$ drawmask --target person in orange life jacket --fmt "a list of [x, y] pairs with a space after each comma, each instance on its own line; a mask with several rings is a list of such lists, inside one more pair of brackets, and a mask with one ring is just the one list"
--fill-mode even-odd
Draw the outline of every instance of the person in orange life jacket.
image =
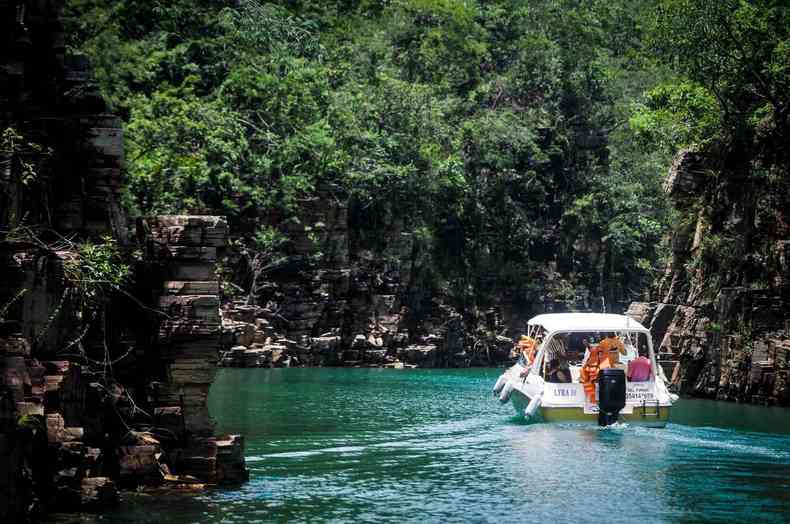
[[525, 357], [529, 365], [533, 364], [537, 351], [538, 341], [531, 337], [527, 336], [522, 336], [518, 344], [519, 347], [522, 353]]
[[608, 333], [607, 336], [600, 341], [599, 346], [607, 352], [610, 366], [613, 367], [621, 367], [619, 360], [619, 354], [626, 355], [627, 353], [624, 344], [614, 333]]
[[527, 375], [534, 361], [537, 351], [538, 343], [534, 338], [527, 336], [522, 336], [517, 345], [524, 360], [525, 366], [524, 364], [525, 369], [519, 374], [522, 378]]
[[589, 356], [591, 346], [595, 345], [595, 340], [601, 338], [600, 333], [596, 333], [595, 337], [592, 336], [586, 337], [583, 340], [585, 350], [584, 355], [582, 359], [582, 365], [586, 361]]
[[590, 403], [596, 403], [595, 392], [595, 385], [598, 380], [601, 371], [599, 370], [612, 367], [610, 360], [610, 352], [607, 347], [602, 347], [602, 343], [597, 345], [590, 345], [588, 348], [589, 354], [584, 362], [580, 371], [580, 382], [582, 382], [587, 398]]
[[632, 382], [644, 382], [650, 379], [652, 365], [650, 360], [644, 355], [644, 351], [640, 349], [638, 357], [629, 362], [627, 374], [628, 380]]

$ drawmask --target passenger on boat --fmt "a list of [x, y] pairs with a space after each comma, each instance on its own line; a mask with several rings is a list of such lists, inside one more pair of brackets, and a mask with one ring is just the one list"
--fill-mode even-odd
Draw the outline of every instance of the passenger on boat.
[[632, 382], [644, 382], [650, 380], [651, 368], [651, 361], [645, 356], [643, 351], [640, 350], [638, 357], [629, 362], [627, 374], [628, 380]]
[[589, 354], [585, 360], [580, 371], [580, 381], [583, 385], [587, 398], [590, 403], [596, 403], [595, 392], [595, 384], [597, 383], [601, 369], [612, 367], [609, 358], [610, 352], [600, 344], [588, 346]]
[[566, 362], [565, 364], [558, 358], [550, 360], [546, 373], [547, 382], [556, 383], [571, 383], [571, 374]]
[[522, 335], [517, 345], [522, 357], [524, 361], [524, 366], [526, 369], [521, 372], [520, 376], [525, 376], [529, 371], [529, 367], [531, 367], [534, 361], [536, 354], [538, 345], [536, 340], [531, 337]]
[[584, 342], [585, 351], [581, 363], [584, 364], [588, 359], [590, 355], [591, 349], [597, 345], [596, 342], [597, 339], [601, 338], [600, 335], [595, 337], [591, 336], [585, 339]]
[[586, 336], [583, 340], [584, 350], [584, 354], [582, 360], [582, 364], [587, 361], [588, 358], [590, 353], [590, 348], [593, 343], [592, 339], [590, 338], [586, 338]]
[[555, 359], [559, 359], [561, 361], [567, 360], [568, 335], [564, 333], [557, 333], [550, 340], [545, 350], [545, 361], [550, 362]]
[[599, 346], [607, 352], [609, 361], [611, 367], [621, 367], [619, 360], [619, 354], [626, 355], [627, 352], [623, 343], [614, 333], [608, 333], [606, 337], [600, 341]]

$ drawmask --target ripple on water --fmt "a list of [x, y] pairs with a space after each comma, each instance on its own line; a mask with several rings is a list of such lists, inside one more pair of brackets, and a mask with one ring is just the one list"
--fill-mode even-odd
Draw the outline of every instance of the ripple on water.
[[[251, 481], [239, 488], [210, 491], [180, 505], [159, 507], [148, 499], [138, 505], [133, 501], [118, 516], [120, 522], [154, 522], [153, 517], [170, 522], [268, 522], [272, 521], [361, 522], [693, 522], [722, 521], [777, 522], [790, 520], [790, 436], [719, 428], [673, 424], [660, 430], [624, 425], [603, 429], [573, 425], [528, 424], [512, 415], [512, 409], [493, 400], [489, 390], [501, 370], [224, 370], [212, 389], [211, 404], [222, 431], [245, 433]], [[728, 407], [716, 405], [720, 413]]]

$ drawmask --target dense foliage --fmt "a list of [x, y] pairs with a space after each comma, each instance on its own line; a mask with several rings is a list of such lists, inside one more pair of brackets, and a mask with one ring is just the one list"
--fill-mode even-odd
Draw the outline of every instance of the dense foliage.
[[687, 221], [695, 220], [705, 235], [686, 267], [707, 283], [705, 292], [714, 296], [719, 287], [735, 285], [768, 288], [781, 265], [776, 252], [777, 241], [786, 238], [786, 224], [790, 209], [790, 157], [787, 146], [790, 141], [790, 3], [774, 0], [704, 2], [700, 0], [664, 0], [651, 24], [650, 48], [660, 60], [675, 67], [683, 77], [682, 81], [665, 82], [651, 91], [637, 127], [644, 138], [655, 143], [690, 146], [700, 151], [706, 160], [708, 181], [687, 212]]
[[299, 215], [300, 203], [321, 187], [350, 200], [372, 218], [383, 209], [395, 209], [409, 219], [410, 227], [433, 244], [440, 270], [466, 290], [492, 271], [500, 282], [522, 283], [543, 279], [547, 261], [571, 284], [582, 283], [611, 298], [626, 298], [629, 286], [639, 288], [655, 265], [668, 218], [660, 185], [672, 154], [680, 147], [707, 147], [728, 137], [765, 133], [786, 142], [788, 74], [787, 8], [779, 1], [613, 0], [348, 0], [341, 2], [288, 0], [263, 4], [252, 0], [214, 1], [70, 0], [72, 47], [92, 55], [104, 93], [127, 122], [127, 206], [132, 213], [207, 211], [229, 215], [239, 231], [267, 230], [273, 216]]

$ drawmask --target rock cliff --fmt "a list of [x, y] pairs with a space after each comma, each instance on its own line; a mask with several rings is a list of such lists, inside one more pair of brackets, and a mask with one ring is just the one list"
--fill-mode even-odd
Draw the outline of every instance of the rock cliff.
[[606, 134], [581, 118], [571, 141], [550, 161], [536, 163], [529, 173], [494, 173], [471, 165], [467, 166], [473, 198], [457, 203], [463, 212], [444, 205], [422, 215], [398, 199], [370, 198], [347, 194], [329, 182], [321, 183], [311, 198], [303, 200], [288, 214], [260, 218], [265, 225], [281, 232], [288, 241], [255, 278], [244, 277], [255, 271], [246, 259], [231, 255], [224, 262], [244, 291], [255, 286], [254, 292], [226, 306], [224, 316], [227, 329], [222, 364], [228, 366], [309, 366], [313, 365], [458, 367], [501, 364], [509, 360], [513, 338], [524, 332], [528, 318], [547, 311], [621, 311], [633, 298], [631, 290], [639, 286], [639, 275], [628, 274], [615, 260], [600, 230], [589, 231], [569, 212], [593, 172], [604, 171], [609, 162]]
[[[594, 284], [557, 269], [563, 230], [557, 226], [545, 232], [539, 253], [521, 263], [535, 266], [530, 278], [522, 281], [506, 280], [498, 272], [505, 262], [491, 260], [492, 266], [471, 270], [466, 255], [452, 251], [453, 226], [449, 221], [440, 239], [423, 237], [410, 216], [385, 204], [372, 211], [353, 199], [334, 194], [328, 186], [316, 198], [302, 204], [295, 217], [272, 222], [287, 234], [288, 242], [283, 262], [267, 270], [255, 295], [235, 301], [224, 308], [225, 335], [222, 365], [232, 367], [309, 366], [378, 366], [461, 367], [502, 364], [509, 361], [514, 337], [525, 331], [526, 321], [533, 315], [548, 311], [601, 311], [601, 299], [592, 299]], [[571, 248], [576, 258], [588, 260], [581, 270], [595, 273], [601, 254], [593, 243]], [[628, 299], [624, 292], [610, 308], [622, 308]]]
[[[157, 217], [141, 220], [139, 245], [133, 245], [119, 195], [122, 180], [123, 146], [121, 125], [100, 96], [87, 58], [66, 54], [60, 0], [0, 2], [0, 250], [0, 521], [22, 522], [39, 512], [87, 509], [118, 503], [118, 486], [134, 487], [147, 484], [236, 482], [244, 479], [243, 438], [236, 436], [215, 437], [206, 402], [215, 371], [220, 332], [219, 287], [214, 271], [218, 251], [224, 246], [228, 228], [221, 217]], [[95, 279], [112, 271], [116, 253], [118, 268], [130, 267], [131, 288]]]
[[714, 155], [683, 151], [677, 155], [664, 186], [681, 218], [672, 237], [672, 258], [654, 292], [655, 302], [632, 304], [628, 312], [651, 327], [656, 345], [672, 377], [674, 387], [682, 393], [701, 397], [790, 406], [790, 259], [787, 254], [790, 243], [790, 198], [786, 191], [777, 191], [774, 184], [745, 179]]

